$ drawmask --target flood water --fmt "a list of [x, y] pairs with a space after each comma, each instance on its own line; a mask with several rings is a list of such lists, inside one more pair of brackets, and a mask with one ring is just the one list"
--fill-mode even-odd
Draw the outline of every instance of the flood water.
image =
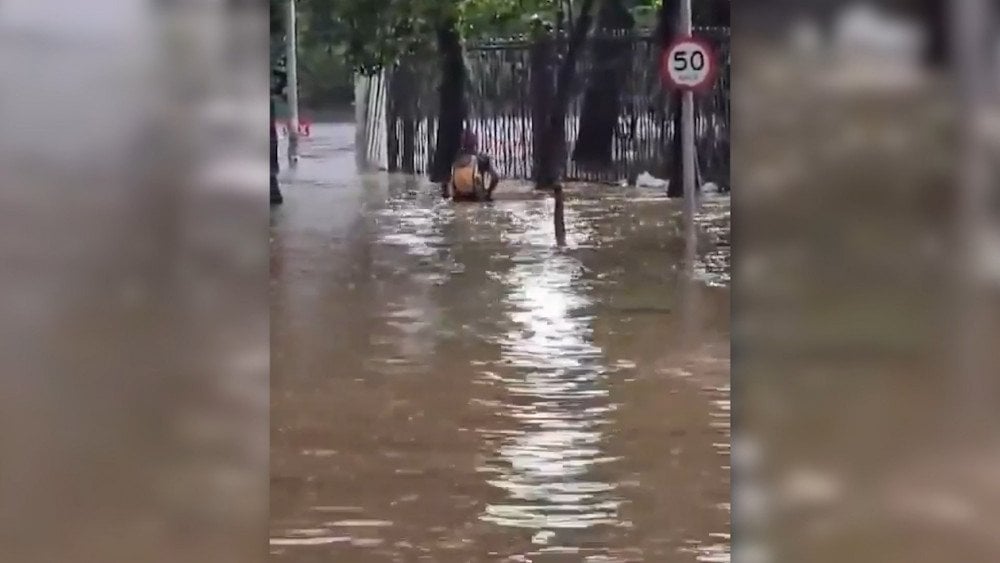
[[696, 284], [684, 284], [680, 205], [653, 191], [595, 186], [575, 187], [567, 192], [567, 247], [555, 248], [550, 201], [513, 182], [502, 183], [494, 204], [451, 204], [423, 179], [355, 174], [351, 125], [317, 125], [302, 146], [303, 159], [292, 174], [283, 171], [286, 205], [272, 210], [271, 363], [271, 560], [290, 563], [389, 561], [729, 561], [729, 199], [707, 199], [702, 208]]

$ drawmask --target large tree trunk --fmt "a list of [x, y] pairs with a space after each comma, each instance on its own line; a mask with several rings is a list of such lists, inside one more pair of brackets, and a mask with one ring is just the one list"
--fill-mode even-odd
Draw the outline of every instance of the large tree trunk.
[[543, 145], [546, 149], [542, 156], [542, 168], [538, 184], [544, 188], [553, 187], [557, 184], [565, 166], [566, 156], [565, 119], [576, 71], [577, 62], [590, 30], [592, 19], [591, 13], [595, 0], [582, 0], [579, 15], [574, 25], [566, 53], [557, 75], [557, 89], [546, 126]]
[[593, 67], [583, 101], [580, 120], [580, 126], [575, 144], [573, 157], [576, 162], [587, 166], [604, 167], [612, 164], [612, 148], [619, 115], [621, 90], [629, 74], [630, 54], [630, 42], [613, 37], [633, 29], [635, 20], [619, 0], [608, 0], [603, 3], [597, 17], [597, 28], [607, 36], [592, 40]]
[[439, 104], [439, 117], [434, 162], [431, 178], [433, 182], [444, 182], [448, 180], [451, 168], [460, 148], [460, 141], [466, 115], [465, 98], [464, 100], [465, 70], [460, 37], [455, 19], [451, 19], [438, 29], [437, 40], [441, 66], [441, 78]]
[[[694, 3], [693, 18], [693, 25], [697, 27], [718, 27], [729, 28], [731, 20], [730, 10], [731, 6], [731, 0], [705, 0]], [[696, 184], [699, 190], [705, 181], [701, 160], [697, 158], [698, 150], [696, 149]], [[713, 149], [711, 139], [704, 139], [706, 149], [705, 154], [718, 151], [718, 147]], [[728, 179], [718, 187], [728, 189], [730, 182]], [[721, 142], [728, 146], [728, 138]], [[729, 154], [726, 148], [723, 154]], [[728, 164], [728, 156], [725, 160]], [[721, 64], [721, 60], [716, 62]]]
[[402, 161], [401, 165], [403, 172], [414, 175], [416, 168], [415, 156], [416, 116], [418, 111], [416, 106], [417, 98], [417, 92], [413, 69], [413, 61], [406, 60], [397, 70], [395, 77], [396, 83], [399, 87], [397, 100], [398, 116], [401, 123], [401, 157]]
[[388, 172], [402, 171], [412, 175], [415, 171], [415, 138], [416, 132], [415, 115], [417, 114], [416, 103], [417, 98], [414, 77], [414, 61], [406, 57], [387, 74], [389, 81], [388, 95], [386, 100]]
[[530, 76], [532, 135], [532, 178], [539, 187], [542, 181], [544, 161], [544, 155], [549, 149], [545, 146], [550, 108], [554, 98], [554, 86], [552, 68], [554, 57], [554, 42], [550, 33], [539, 37], [532, 46], [530, 56], [531, 71]]

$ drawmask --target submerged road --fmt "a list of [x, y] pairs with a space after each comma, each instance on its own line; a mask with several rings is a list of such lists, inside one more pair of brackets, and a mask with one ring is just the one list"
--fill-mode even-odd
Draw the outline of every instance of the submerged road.
[[501, 200], [487, 205], [455, 205], [441, 200], [437, 188], [421, 179], [355, 173], [352, 125], [315, 125], [296, 170], [282, 172], [285, 205], [272, 209], [271, 273], [271, 559], [291, 563], [346, 561], [729, 561], [729, 202], [726, 198], [705, 201], [701, 218], [699, 284], [682, 285], [680, 206], [657, 192], [599, 186], [576, 187], [567, 194], [567, 248], [554, 248], [550, 200], [534, 197], [514, 182], [500, 184]]

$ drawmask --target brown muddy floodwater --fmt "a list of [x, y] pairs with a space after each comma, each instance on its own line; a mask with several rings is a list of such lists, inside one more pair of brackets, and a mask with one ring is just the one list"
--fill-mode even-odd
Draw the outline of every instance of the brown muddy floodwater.
[[315, 126], [294, 176], [285, 176], [286, 204], [272, 213], [271, 559], [278, 562], [464, 561], [729, 561], [729, 199], [707, 199], [703, 206], [697, 285], [683, 284], [680, 206], [655, 192], [598, 186], [574, 187], [567, 196], [567, 248], [554, 248], [550, 200], [523, 193], [516, 183], [500, 184], [505, 198], [491, 204], [452, 204], [441, 199], [436, 188], [417, 178], [354, 174], [352, 126]]

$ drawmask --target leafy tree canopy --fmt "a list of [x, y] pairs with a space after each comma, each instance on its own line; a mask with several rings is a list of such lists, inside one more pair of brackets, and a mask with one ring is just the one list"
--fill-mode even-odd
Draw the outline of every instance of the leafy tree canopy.
[[[359, 72], [372, 73], [406, 55], [425, 55], [433, 52], [435, 30], [453, 21], [466, 41], [490, 37], [506, 37], [530, 33], [542, 26], [555, 26], [560, 8], [568, 8], [577, 3], [570, 0], [366, 0], [362, 2], [338, 0], [298, 0], [300, 45], [307, 50], [310, 44], [332, 52], [339, 47], [350, 66]], [[616, 0], [632, 12], [639, 27], [652, 27], [663, 0]], [[720, 20], [714, 13], [723, 9], [728, 13], [729, 0], [707, 0], [694, 3], [695, 22], [702, 25]], [[284, 40], [284, 20], [287, 0], [271, 0], [272, 43]]]
[[356, 70], [363, 73], [371, 73], [408, 55], [420, 56], [433, 53], [436, 31], [440, 26], [455, 24], [465, 39], [516, 34], [526, 31], [533, 19], [553, 20], [558, 0], [369, 0], [363, 2], [345, 2], [341, 0], [299, 0], [300, 17], [309, 20], [316, 40], [341, 46], [348, 62]]
[[[556, 26], [560, 9], [577, 10], [581, 0], [373, 0], [355, 1], [333, 0], [297, 0], [300, 87], [305, 100], [349, 97], [352, 72], [370, 74], [407, 56], [435, 57], [437, 27], [454, 24], [465, 41], [526, 35]], [[270, 0], [271, 18], [271, 57], [276, 76], [281, 77], [284, 67], [285, 23], [288, 0]], [[632, 13], [638, 28], [654, 28], [662, 0], [604, 0], [618, 2]], [[703, 11], [716, 11], [723, 5], [728, 13], [729, 0], [703, 0], [694, 3], [696, 24], [704, 25], [709, 16]], [[310, 92], [310, 85], [316, 85], [316, 93]]]

